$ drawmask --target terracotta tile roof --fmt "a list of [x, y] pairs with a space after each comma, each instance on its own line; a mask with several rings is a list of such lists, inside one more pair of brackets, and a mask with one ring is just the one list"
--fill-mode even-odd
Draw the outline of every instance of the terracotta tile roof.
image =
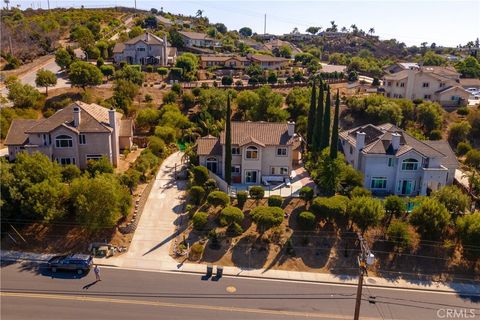
[[133, 120], [131, 119], [127, 119], [123, 120], [120, 120], [119, 135], [119, 137], [129, 137], [133, 135]]
[[25, 132], [33, 126], [38, 123], [39, 120], [29, 119], [13, 119], [4, 142], [5, 145], [22, 145], [28, 142], [28, 136]]
[[222, 148], [221, 146], [218, 138], [211, 135], [207, 135], [209, 136], [199, 138], [196, 142], [197, 150], [197, 154], [200, 155], [222, 155]]
[[[288, 145], [293, 143], [293, 137], [288, 135], [288, 123], [258, 122], [248, 122], [231, 122], [232, 131], [232, 145], [242, 145], [246, 140], [244, 139], [251, 139], [251, 141], [261, 145]], [[220, 136], [220, 143], [225, 144], [225, 133], [223, 130]]]
[[179, 31], [180, 34], [190, 39], [199, 40], [215, 40], [207, 36], [207, 34], [195, 32], [181, 31]]

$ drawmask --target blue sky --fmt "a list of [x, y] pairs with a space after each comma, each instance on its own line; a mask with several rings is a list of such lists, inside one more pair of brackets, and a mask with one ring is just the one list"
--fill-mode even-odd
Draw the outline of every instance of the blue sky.
[[[332, 1], [252, 1], [236, 1], [232, 0], [214, 1], [193, 1], [177, 0], [173, 1], [137, 0], [137, 7], [144, 9], [163, 7], [165, 11], [190, 15], [194, 15], [198, 9], [202, 9], [211, 22], [222, 22], [230, 29], [238, 29], [244, 26], [248, 26], [258, 33], [263, 33], [264, 14], [267, 13], [267, 32], [278, 34], [289, 33], [295, 26], [302, 32], [309, 26], [320, 26], [324, 28], [329, 26], [329, 21], [334, 20], [339, 27], [355, 24], [360, 28], [366, 30], [374, 26], [377, 35], [384, 39], [395, 38], [409, 45], [418, 45], [424, 41], [430, 43], [434, 42], [438, 45], [455, 46], [475, 39], [480, 36], [480, 0], [406, 0], [344, 1], [340, 0]], [[56, 6], [67, 7], [85, 5], [85, 7], [102, 7], [111, 5], [134, 6], [134, 0], [50, 0], [50, 6]], [[47, 8], [47, 0], [10, 0], [12, 5], [21, 4], [22, 9], [30, 6]]]

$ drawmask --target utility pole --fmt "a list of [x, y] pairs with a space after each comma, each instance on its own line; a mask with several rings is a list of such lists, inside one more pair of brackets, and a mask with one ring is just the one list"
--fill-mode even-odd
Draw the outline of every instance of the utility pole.
[[47, 0], [48, 11], [49, 9], [50, 11], [50, 0]]
[[137, 1], [135, 0], [135, 9], [137, 9]]
[[359, 276], [357, 289], [356, 302], [355, 309], [354, 320], [359, 320], [362, 292], [363, 286], [363, 278], [366, 273], [368, 276], [367, 269], [367, 265], [372, 265], [375, 259], [374, 255], [370, 250], [367, 242], [362, 235], [358, 234], [358, 240], [360, 244], [361, 252], [358, 258], [359, 270]]
[[264, 19], [264, 36], [266, 33], [266, 14], [265, 12]]

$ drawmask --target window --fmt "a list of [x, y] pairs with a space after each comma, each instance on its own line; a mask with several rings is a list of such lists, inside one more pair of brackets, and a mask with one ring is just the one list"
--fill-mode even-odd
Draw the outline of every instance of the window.
[[422, 85], [423, 88], [428, 88], [429, 87], [429, 83], [428, 82], [424, 82]]
[[73, 147], [73, 141], [72, 137], [65, 135], [60, 135], [56, 137], [56, 148], [69, 148]]
[[387, 179], [384, 177], [373, 177], [371, 181], [371, 189], [386, 189]]
[[218, 172], [217, 171], [217, 159], [215, 158], [207, 158], [206, 163], [206, 165], [207, 169], [214, 173]]
[[231, 170], [232, 174], [240, 174], [241, 170], [240, 171], [240, 167], [239, 165], [235, 165], [231, 167]]
[[231, 154], [232, 152], [232, 155], [240, 155], [240, 148], [238, 147], [232, 147], [231, 151], [232, 150]]
[[287, 167], [281, 167], [280, 170], [280, 174], [283, 175], [289, 175], [289, 168]]
[[405, 83], [403, 81], [401, 84], [400, 82], [400, 87], [405, 87]]
[[141, 47], [137, 48], [137, 51], [142, 52], [146, 51], [145, 50], [145, 48]]
[[441, 82], [439, 85], [440, 89], [441, 88], [445, 86], [445, 83]]
[[354, 147], [350, 146], [350, 151], [349, 149], [351, 155], [352, 153], [353, 155], [353, 148]]
[[451, 96], [451, 100], [454, 101], [459, 101], [460, 99], [460, 97], [458, 96]]
[[56, 161], [62, 165], [66, 165], [75, 164], [76, 162], [75, 163], [75, 158], [57, 158]]
[[246, 148], [246, 158], [249, 159], [257, 159], [258, 157], [258, 150], [257, 148], [253, 146], [250, 146]]
[[388, 167], [393, 167], [394, 165], [394, 160], [393, 158], [389, 158], [387, 159]]
[[390, 81], [388, 81], [387, 84], [387, 86], [392, 86], [392, 82]]
[[86, 144], [86, 136], [84, 134], [80, 134], [79, 137], [79, 144]]
[[98, 154], [93, 154], [91, 155], [87, 155], [86, 157], [87, 161], [89, 161], [94, 160], [92, 161], [100, 160], [102, 157], [102, 155]]
[[431, 99], [431, 95], [424, 95], [424, 99]]
[[277, 156], [287, 156], [287, 149], [285, 148], [277, 148]]
[[412, 159], [411, 158], [404, 160], [402, 163], [402, 170], [406, 171], [410, 171], [417, 170], [418, 168], [418, 162], [416, 159]]
[[245, 183], [256, 183], [257, 181], [257, 171], [252, 171], [248, 170], [246, 171], [245, 172]]

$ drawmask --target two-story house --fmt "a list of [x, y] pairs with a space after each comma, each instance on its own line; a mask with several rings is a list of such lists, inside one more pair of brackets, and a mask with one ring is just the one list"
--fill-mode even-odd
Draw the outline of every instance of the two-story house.
[[190, 47], [209, 48], [218, 47], [220, 43], [216, 40], [203, 33], [184, 31], [180, 31], [177, 33], [179, 33], [182, 39], [184, 48], [185, 47]]
[[114, 46], [113, 53], [114, 62], [118, 63], [122, 61], [125, 61], [130, 64], [151, 65], [160, 65], [165, 66], [174, 64], [176, 60], [177, 51], [175, 47], [171, 47], [166, 38], [165, 34], [163, 39], [153, 34], [146, 32], [123, 43], [118, 43]]
[[443, 67], [418, 67], [414, 64], [398, 64], [389, 68], [389, 72], [394, 72], [383, 77], [383, 89], [387, 97], [393, 98], [420, 99], [439, 102], [443, 107], [458, 106], [467, 103], [470, 94], [464, 89], [460, 83], [460, 74], [451, 68]]
[[[232, 155], [232, 183], [257, 184], [263, 183], [268, 184], [269, 181], [283, 181], [291, 175], [293, 163], [298, 162], [301, 156], [301, 137], [294, 133], [295, 123], [246, 122], [231, 122]], [[197, 153], [200, 165], [207, 167], [210, 171], [223, 178], [224, 173], [225, 157], [225, 131], [223, 131], [218, 138], [211, 135], [197, 139]]]
[[48, 156], [52, 161], [56, 161], [63, 165], [74, 164], [81, 168], [85, 168], [89, 160], [99, 160], [103, 155], [107, 157], [114, 166], [118, 165], [120, 150], [132, 147], [133, 125], [132, 120], [121, 120], [122, 114], [95, 104], [88, 104], [77, 101], [58, 111], [49, 118], [38, 120], [29, 120], [17, 119], [13, 120], [6, 137], [5, 144], [8, 148], [8, 156], [10, 161], [14, 160], [19, 152], [40, 152]]
[[339, 137], [339, 144], [345, 156], [346, 161], [356, 169], [362, 172], [364, 176], [364, 187], [379, 195], [394, 194], [408, 196], [425, 195], [443, 186], [453, 183], [455, 172], [459, 165], [455, 155], [446, 141], [420, 141], [393, 125], [389, 123], [377, 126], [369, 124], [340, 132]]

